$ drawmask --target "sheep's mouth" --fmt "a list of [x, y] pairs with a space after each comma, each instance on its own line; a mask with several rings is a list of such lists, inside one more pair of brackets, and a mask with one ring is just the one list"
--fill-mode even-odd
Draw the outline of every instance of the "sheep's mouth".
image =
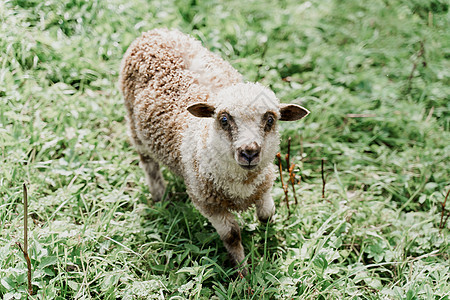
[[250, 170], [254, 169], [259, 165], [247, 165], [239, 164], [241, 168], [242, 167], [243, 169]]

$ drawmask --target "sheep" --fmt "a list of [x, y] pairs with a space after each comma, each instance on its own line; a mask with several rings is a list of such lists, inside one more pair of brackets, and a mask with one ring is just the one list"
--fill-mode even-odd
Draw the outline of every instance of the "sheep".
[[267, 222], [275, 212], [275, 205], [270, 193], [276, 174], [273, 161], [279, 147], [278, 121], [295, 121], [304, 117], [310, 112], [301, 106], [293, 104], [282, 104], [271, 90], [258, 83], [244, 82], [242, 75], [227, 62], [207, 49], [197, 40], [176, 30], [154, 29], [144, 33], [129, 46], [122, 61], [119, 81], [125, 104], [131, 139], [140, 157], [140, 165], [144, 171], [153, 201], [161, 201], [165, 193], [165, 185], [159, 164], [165, 165], [170, 171], [184, 179], [188, 194], [194, 205], [210, 222], [217, 231], [235, 266], [242, 265], [241, 275], [248, 274], [244, 251], [241, 241], [240, 229], [233, 213], [243, 211], [254, 205], [260, 222]]

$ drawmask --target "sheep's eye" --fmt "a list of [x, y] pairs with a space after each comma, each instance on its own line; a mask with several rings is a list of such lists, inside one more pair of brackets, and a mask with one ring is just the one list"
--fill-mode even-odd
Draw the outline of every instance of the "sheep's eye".
[[266, 123], [265, 130], [268, 131], [271, 129], [274, 123], [274, 118], [272, 116], [268, 116]]
[[222, 128], [227, 129], [229, 124], [229, 120], [228, 120], [227, 116], [223, 115], [225, 116], [222, 116], [220, 119], [220, 121]]

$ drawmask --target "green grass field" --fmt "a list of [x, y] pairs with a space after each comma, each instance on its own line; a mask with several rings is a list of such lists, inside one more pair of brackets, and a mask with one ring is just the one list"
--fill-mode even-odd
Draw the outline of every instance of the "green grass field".
[[[449, 4], [448, 0], [371, 0], [251, 1], [109, 0], [17, 0], [0, 2], [0, 299], [27, 299], [27, 264], [16, 242], [23, 244], [24, 227], [23, 182], [29, 189], [29, 246], [32, 268], [33, 299], [450, 299], [449, 221], [441, 225], [442, 205], [450, 188], [450, 59]], [[296, 186], [299, 202], [296, 206], [291, 191], [289, 215], [279, 178], [272, 190], [278, 213], [273, 224], [260, 225], [251, 209], [239, 218], [251, 273], [246, 279], [237, 278], [217, 233], [188, 200], [182, 181], [165, 171], [172, 200], [153, 204], [137, 156], [128, 139], [123, 102], [117, 86], [120, 59], [129, 45], [141, 32], [157, 27], [177, 28], [201, 40], [205, 46], [225, 58], [250, 81], [258, 81], [272, 88], [283, 102], [300, 103], [312, 112], [304, 121], [282, 124], [282, 153], [286, 154], [288, 137], [292, 138], [291, 154], [302, 182]], [[325, 198], [322, 198], [322, 158], [326, 177]], [[450, 198], [442, 220], [450, 213]]]

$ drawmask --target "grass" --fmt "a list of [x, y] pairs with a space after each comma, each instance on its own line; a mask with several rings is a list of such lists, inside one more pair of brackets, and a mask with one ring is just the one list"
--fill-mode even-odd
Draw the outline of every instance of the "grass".
[[[442, 204], [449, 189], [450, 121], [450, 47], [448, 2], [443, 0], [377, 0], [365, 3], [354, 0], [297, 1], [287, 0], [275, 3], [264, 1], [159, 1], [16, 0], [0, 2], [0, 296], [4, 299], [26, 299], [27, 264], [15, 242], [23, 242], [22, 183], [29, 187], [29, 249], [33, 270], [33, 299], [298, 299], [450, 299], [449, 222], [440, 230]], [[128, 140], [122, 99], [117, 87], [120, 59], [131, 41], [143, 31], [162, 26], [179, 28], [201, 40], [205, 46], [228, 60], [249, 80], [269, 85], [284, 102], [300, 103], [312, 112], [304, 121], [282, 125], [282, 152], [286, 153], [288, 137], [292, 137], [291, 151], [303, 181], [296, 187], [300, 202], [297, 206], [292, 203], [289, 217], [280, 183], [276, 183], [273, 193], [277, 206], [277, 220], [267, 226], [259, 225], [253, 211], [243, 213], [240, 219], [244, 246], [253, 270], [246, 280], [236, 279], [227, 263], [226, 252], [213, 228], [192, 206], [179, 179], [164, 171], [174, 197], [171, 202], [152, 203], [136, 154]], [[325, 158], [326, 192], [322, 199], [321, 159]]]

